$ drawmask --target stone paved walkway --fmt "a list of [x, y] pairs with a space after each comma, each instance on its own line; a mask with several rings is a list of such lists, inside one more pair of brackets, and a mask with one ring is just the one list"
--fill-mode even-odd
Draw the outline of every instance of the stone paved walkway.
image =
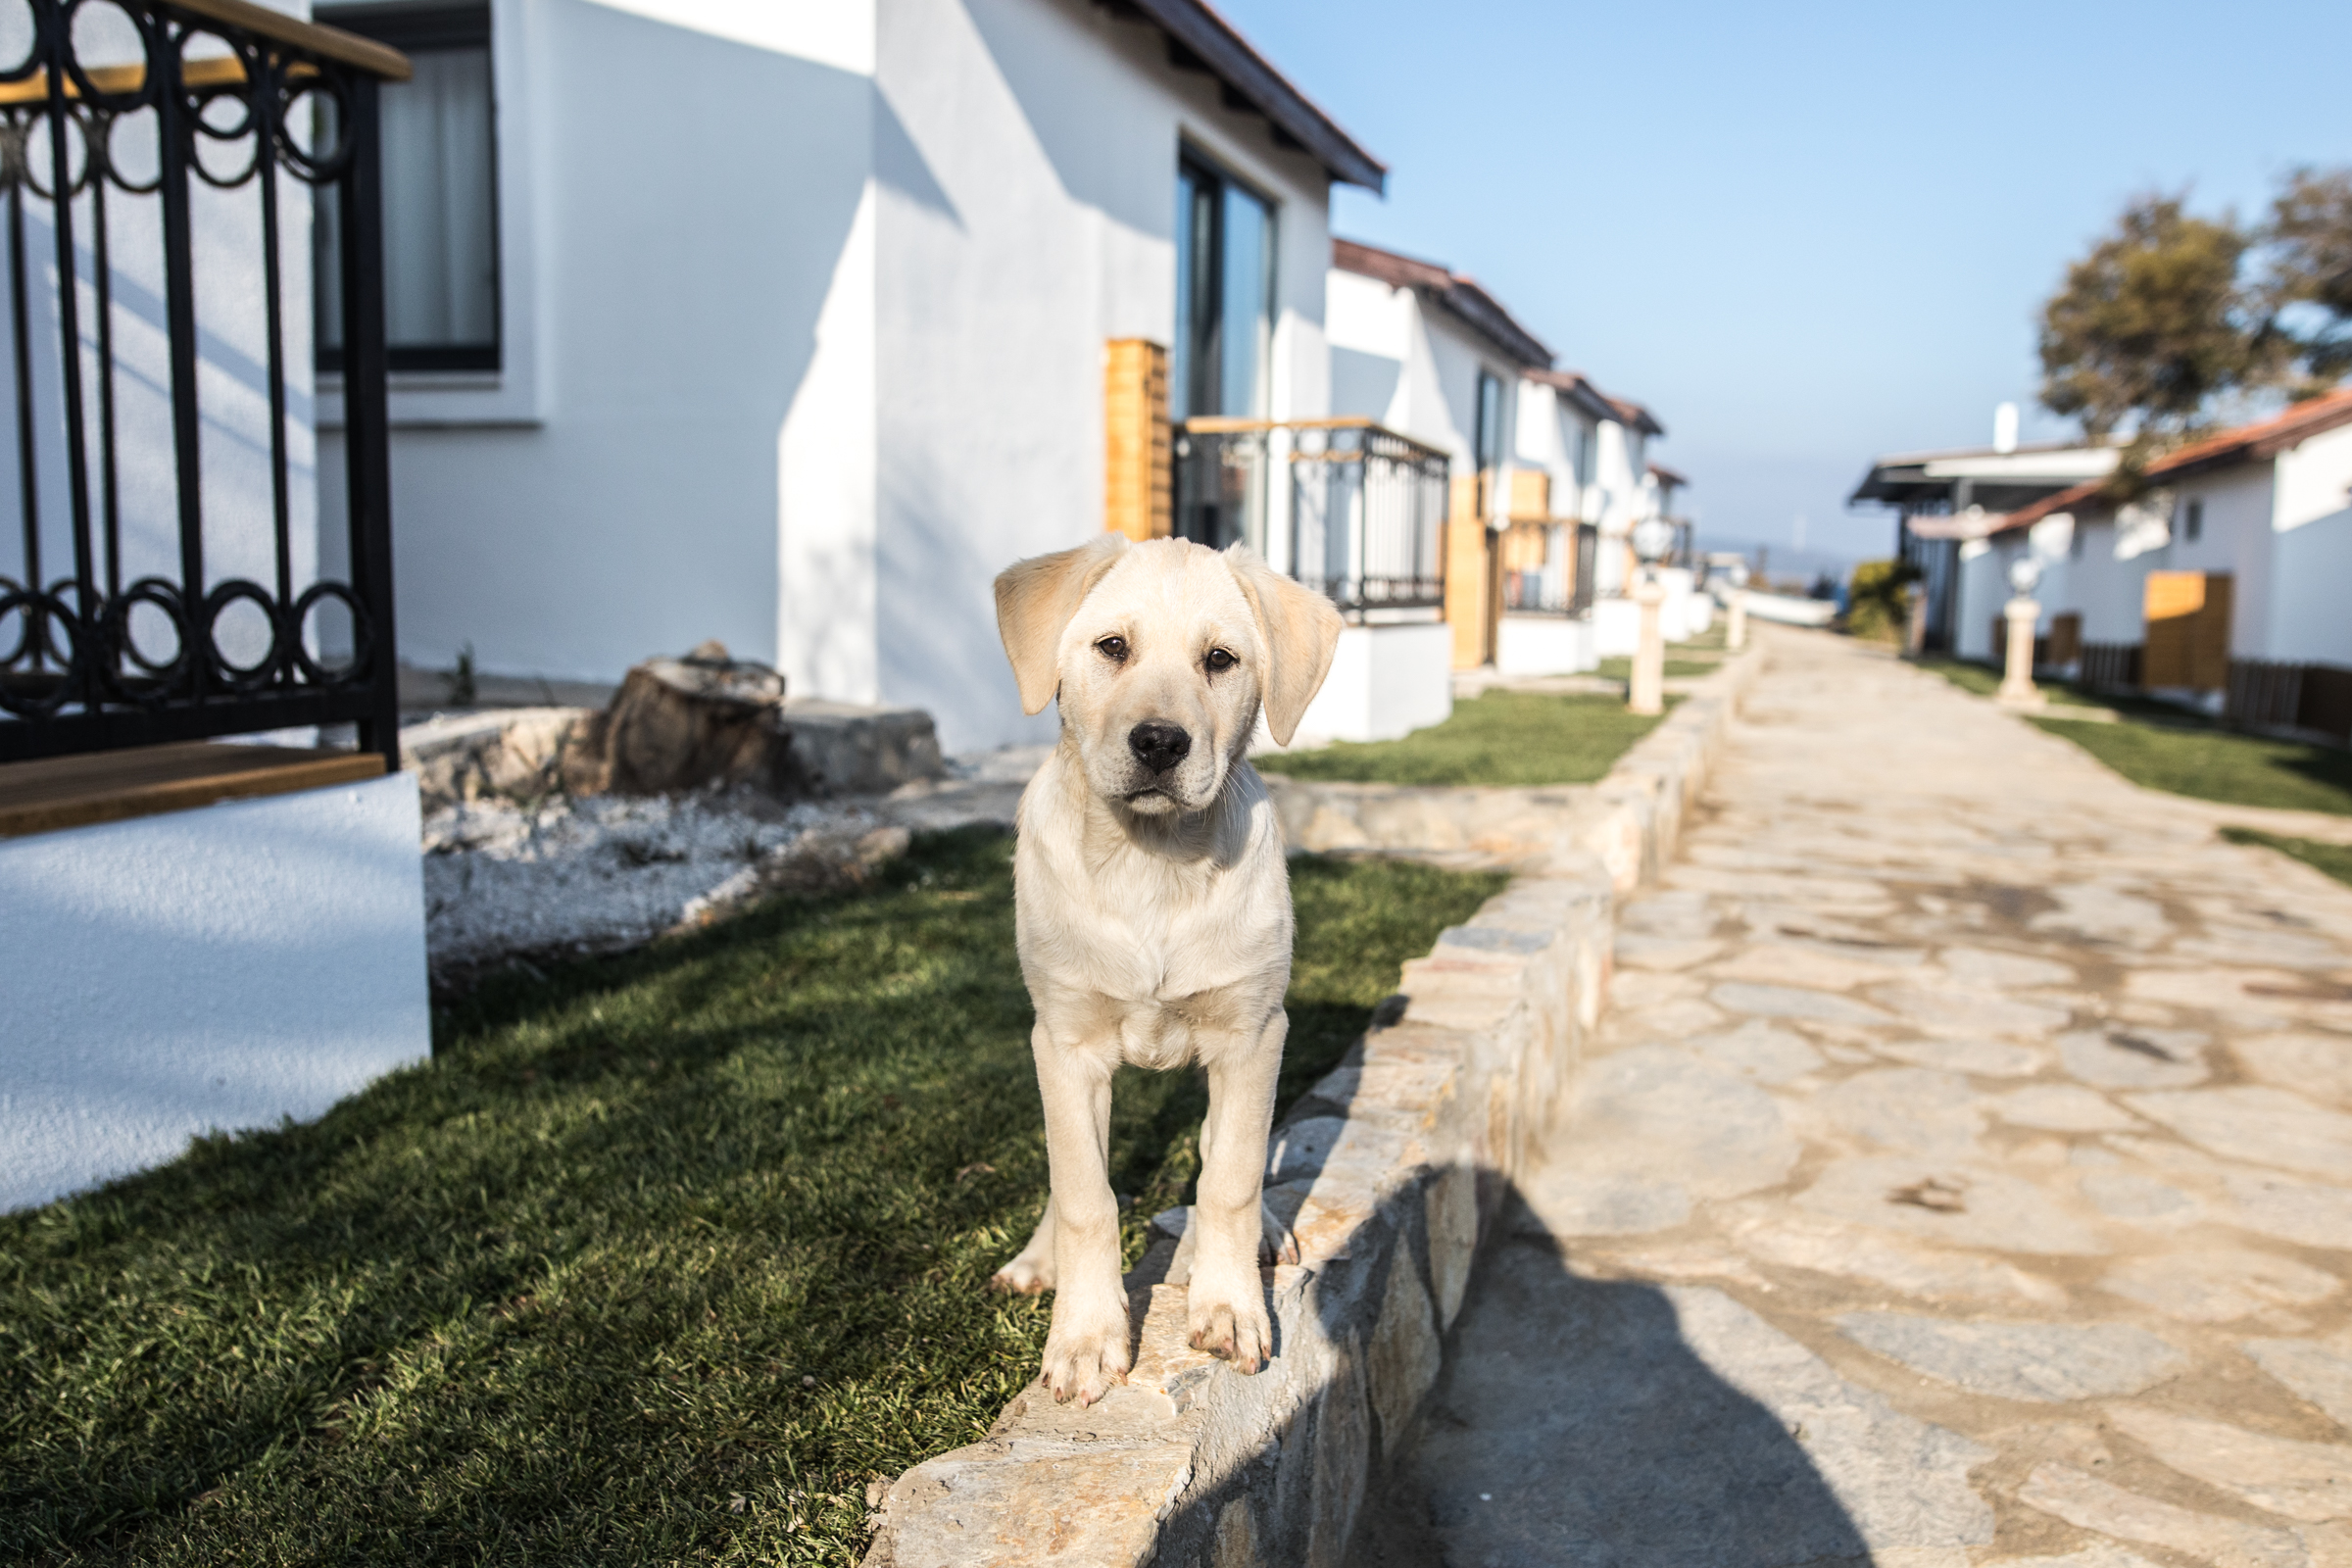
[[1573, 1114], [1484, 1261], [1411, 1475], [1367, 1538], [1372, 1560], [1743, 1568], [1873, 1562], [1888, 1566], [2352, 1565], [2352, 892], [2278, 856], [2218, 841], [2209, 814], [2126, 786], [2078, 751], [1930, 676], [1826, 636], [1784, 634], [1675, 868], [1626, 911], [1609, 1021], [1583, 1070]]

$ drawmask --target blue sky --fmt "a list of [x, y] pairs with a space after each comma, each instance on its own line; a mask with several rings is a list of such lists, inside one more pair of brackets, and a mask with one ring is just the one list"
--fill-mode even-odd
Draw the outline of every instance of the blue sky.
[[1334, 201], [1335, 231], [1446, 263], [1482, 280], [1569, 366], [1654, 407], [1671, 432], [1656, 456], [1691, 476], [1704, 535], [1787, 544], [1801, 513], [1812, 544], [1854, 557], [1886, 553], [1891, 523], [1842, 503], [1874, 452], [1989, 441], [1993, 405], [2020, 401], [2029, 439], [2071, 431], [2034, 408], [2034, 315], [2064, 270], [2136, 191], [2189, 187], [2194, 207], [2258, 215], [2278, 172], [2299, 163], [2352, 164], [2352, 4], [1809, 5], [1402, 3], [1397, 0], [1218, 0], [1226, 16], [1393, 170], [1387, 199], [1345, 188]]

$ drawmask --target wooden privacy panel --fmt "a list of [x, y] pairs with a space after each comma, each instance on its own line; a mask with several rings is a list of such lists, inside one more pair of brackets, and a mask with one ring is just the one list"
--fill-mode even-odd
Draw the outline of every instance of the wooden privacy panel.
[[1512, 470], [1508, 487], [1508, 519], [1514, 522], [1530, 522], [1547, 520], [1550, 515], [1550, 474], [1542, 470], [1521, 468]]
[[2074, 664], [2080, 660], [2082, 648], [2082, 618], [2079, 612], [2069, 612], [2053, 615], [2048, 636], [2046, 662], [2055, 665]]
[[2229, 678], [2231, 592], [2230, 574], [2188, 571], [2151, 572], [2145, 582], [2143, 603], [2146, 624], [2141, 679], [2148, 688], [2184, 688], [2198, 691], [2225, 690]]
[[1139, 541], [1169, 536], [1172, 531], [1171, 464], [1171, 428], [1168, 411], [1167, 350], [1147, 339], [1115, 339], [1107, 342], [1105, 358], [1105, 528]]
[[1487, 489], [1480, 475], [1458, 475], [1451, 480], [1446, 534], [1446, 617], [1452, 629], [1454, 668], [1475, 668], [1492, 660], [1495, 598], [1491, 589], [1498, 564], [1481, 504]]
[[1501, 535], [1501, 545], [1504, 568], [1509, 571], [1529, 572], [1542, 570], [1548, 562], [1553, 525], [1544, 522], [1515, 521]]

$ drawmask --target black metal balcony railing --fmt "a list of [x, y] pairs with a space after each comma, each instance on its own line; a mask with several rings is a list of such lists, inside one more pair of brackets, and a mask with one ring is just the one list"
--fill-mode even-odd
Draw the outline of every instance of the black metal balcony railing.
[[[1374, 612], [1442, 609], [1445, 595], [1445, 531], [1447, 514], [1449, 463], [1446, 454], [1363, 418], [1283, 421], [1208, 417], [1178, 424], [1174, 442], [1176, 533], [1215, 548], [1250, 541], [1289, 567], [1291, 576], [1330, 598], [1344, 612], [1362, 620]], [[1287, 552], [1267, 549], [1268, 465], [1277, 459], [1288, 468]]]
[[1581, 616], [1591, 609], [1594, 595], [1599, 537], [1595, 523], [1561, 521], [1537, 524], [1514, 524], [1514, 528], [1539, 529], [1544, 535], [1544, 564], [1504, 571], [1503, 611], [1510, 613]]
[[[16, 530], [0, 529], [0, 761], [298, 726], [357, 723], [360, 746], [398, 760], [386, 418], [377, 82], [407, 76], [404, 57], [369, 41], [225, 0], [119, 0], [104, 9], [70, 0], [26, 0], [34, 36], [28, 54], [0, 73], [0, 191], [5, 191], [8, 362], [0, 376], [15, 440], [0, 443], [0, 483], [20, 513]], [[338, 205], [348, 539], [311, 538], [309, 410], [289, 406], [288, 366], [308, 363], [311, 298], [286, 288], [309, 274], [308, 192]]]

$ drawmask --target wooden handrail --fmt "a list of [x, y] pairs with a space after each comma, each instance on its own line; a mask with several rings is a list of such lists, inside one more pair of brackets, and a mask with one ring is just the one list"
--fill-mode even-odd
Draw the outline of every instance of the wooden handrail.
[[386, 45], [339, 28], [300, 20], [247, 0], [165, 0], [170, 8], [277, 41], [319, 57], [360, 69], [390, 82], [411, 80], [414, 68], [406, 55]]
[[[400, 51], [341, 29], [301, 21], [244, 0], [166, 0], [171, 9], [242, 29], [321, 58], [352, 66], [389, 81], [408, 81], [413, 75], [412, 62]], [[246, 80], [242, 63], [233, 55], [187, 58], [180, 67], [183, 83], [191, 87], [237, 86]], [[95, 88], [109, 94], [136, 94], [145, 84], [145, 62], [85, 68], [84, 74]], [[0, 107], [44, 102], [50, 96], [45, 72], [38, 72], [24, 80], [0, 83]], [[315, 69], [298, 61], [287, 74], [297, 79], [313, 74]], [[69, 77], [64, 85], [67, 98], [79, 98], [78, 86]]]

